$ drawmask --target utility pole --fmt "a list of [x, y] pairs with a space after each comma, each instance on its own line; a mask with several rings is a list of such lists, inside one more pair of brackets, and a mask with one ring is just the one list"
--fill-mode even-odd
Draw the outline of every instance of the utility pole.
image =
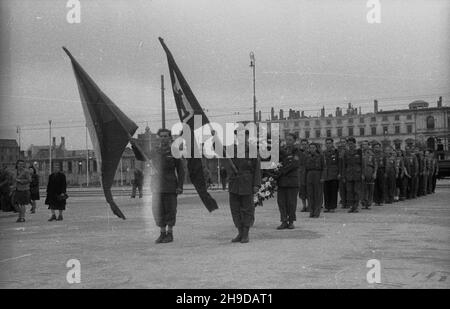
[[165, 106], [164, 83], [164, 75], [161, 75], [161, 99], [162, 117], [162, 128], [164, 129], [166, 128], [165, 117]]
[[255, 57], [253, 52], [250, 52], [250, 58], [251, 62], [250, 63], [250, 67], [252, 68], [253, 78], [253, 108], [254, 120], [255, 124], [257, 123], [256, 104], [256, 97], [255, 78], [255, 70], [256, 64]]
[[52, 172], [52, 149], [51, 128], [52, 120], [49, 120], [49, 176]]
[[86, 124], [85, 136], [86, 150], [86, 187], [90, 186], [89, 185], [89, 157], [88, 140], [88, 131], [87, 122]]
[[19, 159], [21, 159], [21, 131], [20, 126], [17, 126], [18, 141], [19, 151]]

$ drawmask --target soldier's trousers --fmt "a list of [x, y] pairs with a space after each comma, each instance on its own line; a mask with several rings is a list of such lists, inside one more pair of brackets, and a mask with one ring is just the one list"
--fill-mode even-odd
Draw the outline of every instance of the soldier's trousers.
[[437, 177], [436, 173], [433, 177], [432, 188], [432, 193], [436, 192], [435, 191], [437, 181]]
[[362, 184], [361, 180], [346, 180], [347, 201], [349, 206], [354, 210], [357, 210], [359, 206], [359, 202], [361, 197], [362, 185]]
[[406, 188], [404, 185], [405, 178], [407, 178], [408, 177], [405, 176], [397, 178], [396, 184], [398, 192], [399, 200], [402, 201], [406, 199]]
[[177, 205], [177, 197], [176, 193], [152, 193], [152, 210], [155, 221], [157, 226], [160, 227], [171, 226], [175, 226], [176, 221]]
[[377, 176], [375, 181], [374, 190], [374, 197], [373, 199], [375, 203], [380, 204], [384, 203], [384, 174], [385, 170], [381, 168], [377, 171]]
[[307, 194], [310, 210], [310, 216], [315, 217], [319, 217], [321, 210], [323, 198], [323, 184], [320, 182], [322, 171], [317, 171], [313, 170], [307, 172]]
[[229, 192], [229, 196], [230, 208], [234, 224], [235, 224], [236, 228], [242, 228], [244, 227], [249, 228], [253, 225], [254, 221], [254, 215], [255, 209], [253, 199], [253, 194], [245, 195], [240, 195]]
[[395, 172], [388, 172], [386, 177], [382, 178], [384, 179], [384, 197], [385, 203], [390, 203], [394, 202], [394, 198], [396, 189], [396, 181]]
[[410, 199], [412, 198], [413, 188], [413, 177], [410, 177], [404, 176], [402, 180], [402, 193], [403, 191], [405, 195], [405, 198]]
[[277, 193], [277, 201], [280, 213], [280, 222], [288, 222], [292, 223], [292, 222], [296, 221], [297, 196], [298, 192], [298, 187], [279, 187]]
[[373, 177], [373, 169], [368, 169], [368, 171], [364, 174], [365, 178], [363, 182], [362, 183], [362, 193], [361, 204], [366, 207], [370, 207], [372, 205], [374, 196], [375, 179]]
[[338, 208], [337, 207], [337, 198], [339, 185], [339, 181], [337, 180], [328, 180], [324, 182], [323, 187], [324, 203], [324, 207], [329, 210]]
[[424, 195], [423, 186], [424, 179], [424, 175], [420, 175], [416, 176], [418, 177], [418, 183], [417, 192], [417, 196], [422, 196]]
[[341, 204], [343, 208], [347, 208], [348, 205], [347, 204], [346, 186], [346, 183], [341, 179], [339, 182], [339, 193]]
[[411, 195], [410, 195], [413, 199], [417, 197], [418, 189], [419, 180], [419, 176], [415, 176], [411, 178]]
[[432, 193], [433, 181], [434, 176], [433, 175], [429, 175], [428, 178], [427, 193], [430, 194]]
[[428, 193], [427, 186], [428, 188], [428, 175], [423, 175], [423, 185], [422, 189], [423, 195], [427, 195]]
[[144, 184], [140, 183], [133, 182], [132, 188], [132, 192], [131, 197], [133, 197], [133, 199], [136, 195], [136, 190], [137, 188], [139, 192], [139, 196], [141, 199], [143, 195], [142, 193], [143, 185]]

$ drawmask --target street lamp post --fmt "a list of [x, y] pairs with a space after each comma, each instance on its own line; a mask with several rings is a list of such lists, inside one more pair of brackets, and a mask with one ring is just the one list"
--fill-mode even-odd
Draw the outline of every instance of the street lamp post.
[[250, 67], [252, 68], [253, 78], [253, 112], [254, 116], [253, 118], [256, 125], [257, 120], [256, 107], [256, 97], [255, 78], [255, 68], [256, 66], [254, 52], [250, 52]]
[[51, 128], [52, 120], [49, 120], [49, 176], [52, 172], [52, 147], [51, 132]]

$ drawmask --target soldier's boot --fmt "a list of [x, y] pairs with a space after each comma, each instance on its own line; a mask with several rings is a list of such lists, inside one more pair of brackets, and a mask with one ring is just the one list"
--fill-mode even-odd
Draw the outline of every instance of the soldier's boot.
[[238, 235], [230, 241], [234, 243], [236, 242], [240, 242], [242, 238], [243, 229], [244, 228], [240, 227], [238, 229]]
[[295, 229], [295, 227], [293, 223], [294, 222], [289, 222], [288, 227], [286, 228], [291, 229]]
[[242, 232], [241, 243], [248, 243], [249, 241], [249, 228], [247, 227], [243, 227]]
[[288, 227], [288, 226], [287, 222], [283, 221], [285, 222], [282, 222], [280, 226], [277, 227], [277, 230], [287, 229]]
[[162, 243], [162, 241], [166, 236], [166, 232], [161, 232], [159, 237], [155, 240], [155, 243]]
[[57, 219], [55, 214], [52, 214], [52, 215], [48, 221], [51, 222], [52, 221], [56, 221]]
[[171, 231], [167, 231], [166, 236], [162, 239], [162, 243], [166, 243], [173, 242], [173, 232]]

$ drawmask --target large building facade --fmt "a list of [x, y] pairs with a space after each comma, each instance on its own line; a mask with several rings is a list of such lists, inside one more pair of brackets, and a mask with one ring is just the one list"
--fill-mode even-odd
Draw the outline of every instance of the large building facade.
[[265, 122], [271, 123], [275, 122], [279, 123], [281, 140], [290, 132], [296, 133], [299, 138], [305, 138], [312, 142], [323, 144], [326, 137], [330, 137], [336, 140], [342, 137], [355, 137], [358, 142], [365, 140], [376, 140], [393, 146], [397, 148], [402, 148], [408, 143], [414, 143], [419, 146], [449, 152], [450, 134], [449, 128], [450, 116], [450, 107], [443, 106], [441, 97], [433, 108], [429, 103], [422, 101], [415, 101], [409, 104], [408, 108], [384, 111], [378, 110], [378, 102], [374, 100], [374, 112], [362, 114], [361, 111], [349, 104], [345, 113], [338, 107], [334, 115], [325, 116], [325, 109], [323, 108], [319, 117], [307, 117], [298, 111], [290, 110], [286, 118], [283, 114], [283, 110], [280, 110], [279, 116], [275, 116], [272, 108], [271, 118]]

